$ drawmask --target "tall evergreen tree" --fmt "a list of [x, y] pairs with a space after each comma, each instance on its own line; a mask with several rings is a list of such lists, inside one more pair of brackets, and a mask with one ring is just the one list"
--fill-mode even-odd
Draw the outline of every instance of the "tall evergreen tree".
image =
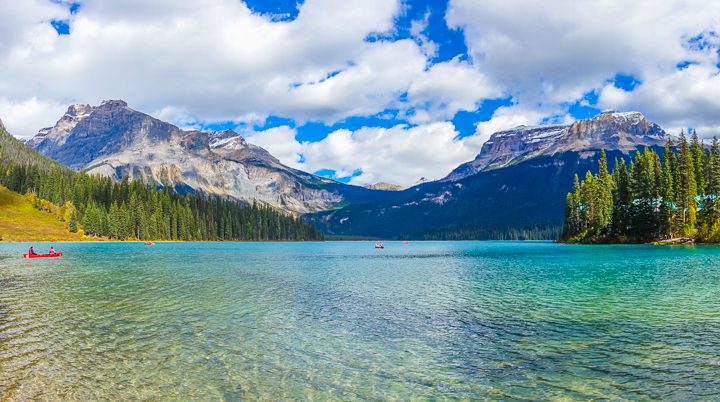
[[613, 195], [613, 211], [612, 228], [611, 232], [613, 237], [619, 240], [625, 239], [628, 234], [630, 226], [630, 210], [632, 203], [632, 199], [630, 191], [630, 177], [624, 159], [617, 163], [613, 173], [616, 184], [616, 189]]
[[678, 210], [676, 221], [673, 226], [673, 231], [678, 234], [684, 236], [690, 236], [694, 234], [695, 229], [697, 205], [695, 197], [697, 193], [697, 189], [695, 179], [695, 166], [692, 154], [685, 135], [681, 131], [679, 146], [676, 163], [676, 181], [675, 179], [676, 192], [675, 196]]
[[693, 166], [696, 185], [696, 190], [697, 194], [703, 194], [705, 190], [705, 177], [703, 163], [704, 162], [703, 147], [698, 137], [696, 130], [693, 130], [690, 148], [693, 160]]

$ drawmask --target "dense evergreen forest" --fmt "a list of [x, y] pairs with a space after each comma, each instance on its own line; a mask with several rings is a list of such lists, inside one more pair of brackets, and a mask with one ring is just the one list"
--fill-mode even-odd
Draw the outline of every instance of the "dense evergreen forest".
[[417, 233], [406, 235], [400, 235], [397, 239], [404, 240], [452, 240], [456, 241], [473, 240], [540, 240], [557, 239], [561, 234], [562, 226], [558, 225], [547, 225], [528, 228], [516, 228], [512, 227], [498, 228], [480, 228], [476, 227], [460, 228], [455, 228]]
[[322, 239], [322, 233], [300, 219], [284, 213], [268, 206], [250, 205], [236, 201], [196, 194], [181, 194], [169, 188], [158, 189], [138, 181], [114, 182], [108, 178], [77, 173], [31, 150], [0, 128], [0, 183], [13, 191], [24, 194], [39, 208], [55, 214], [66, 223], [69, 230], [75, 232], [81, 230], [87, 235], [108, 237], [113, 239], [162, 240], [315, 240]]
[[615, 160], [613, 172], [609, 173], [605, 153], [601, 154], [598, 173], [594, 175], [588, 172], [581, 182], [576, 175], [573, 191], [567, 194], [565, 221], [562, 240], [570, 242], [601, 243], [642, 243], [680, 237], [691, 238], [699, 242], [720, 243], [720, 145], [715, 137], [708, 149], [698, 140], [697, 132], [693, 132], [691, 142], [682, 133], [677, 144], [669, 140], [662, 152], [656, 152], [648, 148], [636, 153], [628, 167], [624, 160]]

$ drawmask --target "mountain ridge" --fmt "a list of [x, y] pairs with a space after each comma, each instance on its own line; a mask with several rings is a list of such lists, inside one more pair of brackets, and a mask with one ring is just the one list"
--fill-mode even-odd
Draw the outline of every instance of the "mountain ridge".
[[628, 152], [643, 146], [663, 146], [670, 136], [657, 124], [648, 120], [639, 112], [627, 112], [605, 111], [590, 119], [579, 120], [567, 125], [521, 126], [494, 133], [484, 144], [475, 159], [459, 166], [442, 180], [455, 181], [481, 171], [500, 168], [541, 155], [551, 155], [571, 151], [580, 152], [604, 149]]
[[379, 197], [370, 190], [343, 184], [286, 166], [264, 149], [249, 143], [239, 134], [231, 130], [216, 132], [188, 131], [130, 108], [123, 100], [109, 100], [95, 106], [81, 104], [71, 105], [55, 126], [42, 129], [26, 144], [45, 155], [74, 169], [110, 177], [119, 180], [126, 177], [186, 191], [201, 191], [207, 194], [233, 198], [249, 202], [259, 201], [290, 212], [303, 213], [329, 209], [341, 203], [367, 197]]
[[[127, 177], [187, 191], [201, 191], [208, 194], [266, 203], [294, 213], [304, 214], [327, 234], [395, 237], [454, 231], [458, 228], [482, 229], [478, 233], [498, 233], [518, 226], [540, 228], [545, 234], [561, 223], [564, 195], [571, 185], [573, 175], [592, 169], [600, 149], [606, 149], [612, 157], [625, 158], [632, 151], [646, 146], [659, 147], [672, 137], [639, 112], [604, 112], [595, 117], [567, 124], [530, 127], [522, 126], [494, 133], [473, 160], [459, 166], [442, 180], [424, 181], [404, 190], [382, 182], [365, 188], [347, 185], [287, 167], [263, 148], [250, 144], [239, 134], [231, 130], [212, 132], [185, 130], [132, 109], [123, 100], [104, 101], [99, 106], [71, 105], [55, 126], [41, 130], [29, 143], [44, 154], [76, 169], [120, 179]], [[491, 216], [488, 210], [502, 210]]]
[[407, 188], [396, 184], [395, 184], [384, 182], [380, 181], [382, 182], [378, 182], [371, 184], [367, 185], [364, 187], [370, 189], [374, 190], [393, 191], [401, 191]]
[[557, 125], [534, 127], [521, 127], [495, 133], [474, 160], [460, 166], [444, 179], [417, 185], [378, 202], [350, 205], [340, 209], [312, 214], [309, 219], [329, 235], [345, 236], [349, 235], [423, 239], [448, 238], [458, 239], [557, 238], [563, 221], [565, 195], [571, 189], [574, 175], [597, 170], [597, 160], [601, 150], [606, 149], [609, 160], [617, 158], [629, 161], [632, 151], [648, 147], [661, 149], [670, 136], [656, 124], [649, 121], [639, 112], [620, 113], [608, 112], [591, 119], [577, 121], [569, 125]]

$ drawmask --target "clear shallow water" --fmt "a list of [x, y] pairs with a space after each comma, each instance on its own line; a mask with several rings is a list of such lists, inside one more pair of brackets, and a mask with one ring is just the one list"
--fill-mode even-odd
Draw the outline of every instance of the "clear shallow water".
[[234, 400], [243, 399], [401, 400], [416, 399], [715, 399], [720, 398], [720, 247], [578, 246], [515, 242], [446, 242], [386, 243], [386, 250], [374, 250], [372, 242], [329, 243], [171, 243], [148, 247], [141, 244], [68, 243], [55, 246], [66, 253], [62, 259], [25, 261], [19, 258], [27, 244], [0, 244], [0, 399]]

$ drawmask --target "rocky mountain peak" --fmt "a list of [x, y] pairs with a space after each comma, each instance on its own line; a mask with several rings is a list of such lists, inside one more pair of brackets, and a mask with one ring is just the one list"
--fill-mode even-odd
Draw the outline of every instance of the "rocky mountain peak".
[[51, 141], [55, 144], [61, 145], [65, 143], [69, 134], [79, 123], [90, 115], [96, 108], [86, 104], [74, 104], [69, 106], [65, 114], [58, 121], [54, 127], [47, 127], [39, 130], [39, 133], [25, 143], [32, 148], [38, 149], [41, 145], [47, 141]]
[[668, 138], [667, 134], [659, 125], [646, 119], [641, 112], [624, 112], [606, 111], [593, 118], [574, 122], [567, 129], [562, 144], [558, 144], [558, 151], [566, 150], [582, 150], [595, 149], [620, 150], [626, 152], [632, 151], [642, 146], [652, 146], [663, 145]]
[[94, 108], [88, 104], [76, 104], [69, 106], [63, 118], [68, 117], [75, 117], [88, 115]]
[[6, 129], [1, 119], [0, 120], [0, 130], [6, 131]]
[[217, 148], [236, 149], [245, 148], [249, 145], [244, 138], [238, 133], [231, 129], [227, 129], [227, 130], [211, 132], [209, 134], [209, 142], [211, 148]]
[[103, 100], [100, 105], [99, 108], [109, 109], [122, 108], [127, 108], [128, 106], [127, 102], [126, 102], [122, 100]]
[[[46, 156], [75, 169], [119, 179], [127, 177], [158, 185], [169, 186], [247, 201], [257, 201], [298, 213], [328, 209], [345, 198], [337, 189], [344, 186], [285, 166], [264, 149], [249, 143], [237, 132], [230, 130], [216, 132], [188, 131], [130, 108], [121, 100], [108, 100], [98, 106], [72, 105], [54, 126], [41, 130], [28, 144]], [[349, 196], [356, 196], [357, 190], [348, 191]]]
[[542, 155], [551, 155], [563, 152], [578, 152], [604, 149], [631, 152], [643, 146], [662, 146], [670, 136], [658, 125], [646, 119], [641, 112], [627, 112], [605, 111], [590, 119], [579, 120], [567, 125], [554, 125], [529, 127], [521, 126], [512, 129], [494, 133], [484, 145], [475, 160], [462, 165], [453, 171], [445, 180], [458, 180], [481, 171], [499, 168]]
[[374, 190], [393, 191], [401, 191], [405, 189], [405, 188], [399, 185], [383, 182], [378, 182], [376, 183], [368, 185], [364, 187], [370, 189]]

